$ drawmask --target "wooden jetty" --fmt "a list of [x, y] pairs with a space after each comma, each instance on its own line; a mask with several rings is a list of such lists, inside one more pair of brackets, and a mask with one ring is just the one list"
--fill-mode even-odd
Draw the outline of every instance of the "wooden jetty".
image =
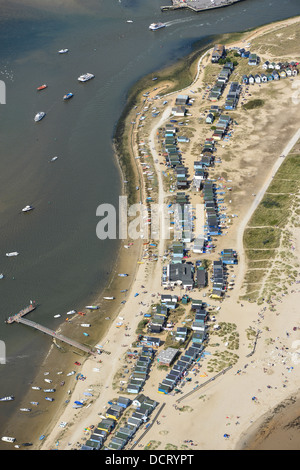
[[72, 346], [83, 351], [84, 352], [93, 355], [97, 354], [89, 347], [67, 337], [54, 331], [47, 327], [45, 327], [33, 321], [23, 318], [26, 314], [36, 309], [36, 305], [35, 302], [31, 302], [29, 306], [26, 307], [16, 314], [9, 317], [5, 322], [11, 324], [15, 322], [23, 324], [31, 327], [35, 329], [51, 336], [57, 340], [59, 340]]
[[26, 307], [18, 312], [18, 313], [8, 317], [7, 321], [5, 322], [9, 324], [12, 323], [16, 321], [16, 322], [25, 315], [30, 312], [36, 309], [36, 305], [34, 301], [30, 301], [30, 304]]
[[244, 0], [213, 0], [215, 1], [207, 0], [188, 0], [184, 1], [180, 0], [172, 0], [172, 5], [166, 6], [162, 6], [160, 11], [179, 10], [177, 9], [187, 8], [195, 12], [201, 12], [218, 8], [229, 6]]

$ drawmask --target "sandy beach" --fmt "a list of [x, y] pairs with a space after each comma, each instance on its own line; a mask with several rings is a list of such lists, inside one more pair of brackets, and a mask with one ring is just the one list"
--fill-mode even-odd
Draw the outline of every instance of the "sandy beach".
[[[227, 198], [231, 213], [237, 215], [227, 227], [225, 236], [218, 238], [216, 251], [209, 256], [211, 260], [218, 259], [218, 253], [224, 248], [234, 248], [238, 252], [239, 264], [230, 270], [230, 274], [236, 276], [234, 288], [222, 303], [209, 298], [209, 303], [217, 314], [218, 323], [235, 325], [239, 345], [233, 367], [215, 380], [185, 397], [198, 384], [204, 383], [216, 373], [211, 371], [211, 359], [215, 352], [215, 343], [223, 341], [212, 331], [199, 367], [191, 373], [192, 381], [184, 385], [183, 394], [165, 396], [157, 392], [157, 386], [166, 373], [154, 363], [142, 393], [165, 405], [162, 415], [141, 441], [138, 448], [145, 448], [150, 441], [157, 450], [169, 449], [190, 450], [210, 449], [219, 450], [270, 448], [276, 442], [283, 446], [282, 433], [289, 432], [284, 448], [299, 448], [299, 431], [293, 422], [298, 411], [300, 335], [300, 326], [297, 306], [300, 299], [299, 281], [294, 279], [286, 291], [262, 303], [240, 301], [246, 290], [244, 280], [248, 268], [243, 246], [243, 233], [254, 212], [282, 161], [281, 153], [292, 150], [299, 138], [300, 106], [290, 106], [287, 114], [286, 107], [295, 92], [289, 79], [261, 87], [256, 85], [251, 88], [251, 99], [264, 96], [266, 106], [245, 116], [240, 107], [233, 113], [239, 124], [231, 141], [218, 147], [218, 155], [222, 160], [222, 166], [214, 169], [211, 177], [220, 178], [226, 187], [230, 186], [234, 189]], [[157, 261], [143, 260], [145, 247], [136, 241], [131, 249], [122, 248], [119, 262], [126, 263], [127, 269], [119, 272], [131, 272], [128, 281], [118, 279], [118, 289], [122, 289], [122, 282], [131, 283], [130, 291], [126, 293], [126, 303], [120, 306], [119, 298], [111, 302], [112, 324], [99, 339], [106, 353], [86, 359], [79, 371], [86, 378], [72, 383], [72, 393], [69, 400], [44, 430], [46, 438], [34, 447], [43, 450], [55, 449], [64, 450], [79, 448], [89, 435], [84, 429], [98, 423], [109, 401], [121, 394], [119, 373], [126, 364], [126, 351], [136, 339], [136, 329], [143, 316], [160, 299], [162, 266], [165, 262], [163, 255], [166, 247], [163, 240], [158, 240], [156, 249]], [[162, 89], [164, 93], [155, 105], [160, 107], [163, 100], [168, 100], [168, 104], [156, 120], [149, 118], [142, 129], [132, 128], [132, 150], [134, 159], [138, 154], [139, 142], [147, 137], [152, 156], [151, 162], [156, 172], [157, 184], [154, 197], [161, 204], [171, 197], [164, 185], [162, 159], [157, 145], [156, 132], [170, 118], [175, 96], [185, 90], [170, 94], [165, 93], [171, 84], [161, 83], [147, 98], [149, 102]], [[210, 105], [200, 100], [206, 85], [210, 56], [208, 51], [198, 62], [198, 72], [194, 82], [186, 91], [193, 87], [196, 106], [191, 107], [192, 118]], [[260, 28], [245, 35], [242, 40], [225, 47], [240, 47], [271, 32], [299, 23], [299, 17]], [[189, 147], [184, 154], [186, 165], [192, 173], [195, 150], [205, 138], [202, 125], [200, 139], [194, 129]], [[300, 229], [296, 226], [293, 230], [293, 257], [299, 260], [300, 250]], [[88, 389], [93, 396], [86, 406], [76, 410], [72, 406]], [[209, 293], [208, 287], [205, 291], [194, 290], [191, 297], [203, 300], [203, 293]], [[257, 344], [253, 351], [253, 336], [249, 336], [249, 329], [258, 334]], [[291, 412], [280, 415], [281, 403]], [[183, 291], [176, 287], [172, 293], [181, 296]], [[278, 433], [268, 441], [272, 428]], [[143, 433], [144, 427], [136, 433], [136, 440]], [[200, 195], [192, 194], [192, 200], [196, 202]], [[138, 109], [128, 117], [129, 124]], [[146, 193], [144, 186], [141, 194], [144, 200]], [[68, 423], [64, 428], [59, 427], [60, 422]], [[145, 106], [142, 96], [139, 109]]]

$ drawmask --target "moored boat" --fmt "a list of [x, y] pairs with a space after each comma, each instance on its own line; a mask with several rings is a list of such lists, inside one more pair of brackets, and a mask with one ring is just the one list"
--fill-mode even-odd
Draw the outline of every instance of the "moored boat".
[[70, 310], [72, 311], [69, 311], [65, 314], [67, 315], [71, 315], [76, 313], [76, 311], [74, 310]]
[[126, 277], [129, 275], [125, 273], [121, 273], [117, 275], [120, 277]]
[[78, 81], [83, 82], [89, 81], [90, 80], [94, 78], [95, 76], [94, 74], [90, 73], [86, 73], [78, 77]]
[[70, 49], [64, 48], [66, 49], [62, 49], [57, 52], [60, 54], [64, 54], [70, 51], [68, 50]]
[[0, 401], [10, 401], [14, 400], [14, 396], [8, 396], [0, 398]]
[[30, 387], [34, 390], [41, 390], [41, 387], [35, 386]]
[[37, 86], [37, 91], [40, 91], [45, 89], [46, 87], [47, 89], [47, 84], [44, 84], [42, 85], [38, 87]]
[[17, 252], [10, 252], [5, 254], [7, 255], [5, 256], [9, 257], [16, 256], [20, 254]]
[[20, 408], [20, 411], [26, 412], [30, 412], [32, 410], [28, 408]]
[[33, 206], [29, 205], [25, 206], [22, 210], [22, 212], [28, 212], [33, 210], [34, 208]]
[[36, 122], [38, 122], [42, 120], [46, 115], [46, 113], [42, 111], [40, 112], [39, 112], [35, 115], [34, 120]]
[[108, 300], [113, 300], [116, 298], [114, 297], [103, 297], [103, 299]]
[[47, 392], [52, 393], [50, 392], [55, 392], [55, 389], [44, 389], [43, 391], [47, 393]]
[[54, 401], [54, 398], [46, 397], [45, 396], [45, 400], [53, 402], [51, 401]]
[[92, 310], [100, 309], [99, 308], [99, 306], [86, 306], [85, 308]]
[[0, 273], [0, 280], [4, 278], [4, 274], [2, 273]]
[[91, 327], [91, 324], [84, 323], [80, 325], [83, 327]]
[[63, 96], [63, 100], [68, 100], [74, 96], [74, 94], [72, 93], [68, 93]]
[[4, 436], [0, 439], [3, 441], [12, 443], [16, 441], [16, 438], [12, 437]]

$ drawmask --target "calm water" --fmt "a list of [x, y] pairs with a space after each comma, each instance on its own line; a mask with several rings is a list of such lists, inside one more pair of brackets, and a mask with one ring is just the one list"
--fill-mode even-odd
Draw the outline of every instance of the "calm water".
[[[40, 305], [30, 318], [52, 328], [58, 328], [59, 319], [54, 319], [54, 314], [63, 314], [73, 308], [78, 309], [91, 302], [107, 280], [115, 258], [118, 243], [112, 240], [101, 241], [96, 238], [96, 210], [98, 205], [104, 202], [116, 205], [121, 188], [119, 171], [114, 159], [111, 143], [115, 125], [125, 104], [127, 91], [141, 77], [175, 61], [190, 52], [195, 41], [207, 42], [210, 35], [243, 30], [300, 14], [299, 0], [248, 0], [232, 7], [199, 14], [186, 11], [161, 13], [160, 6], [171, 2], [160, 0], [84, 0], [84, 7], [69, 7], [70, 2], [66, 0], [64, 9], [35, 10], [33, 0], [30, 8], [23, 7], [15, 18], [13, 10], [5, 11], [0, 0], [0, 79], [5, 81], [7, 89], [7, 105], [1, 105], [0, 116], [0, 269], [6, 277], [0, 281], [0, 339], [6, 343], [7, 365], [0, 365], [0, 396], [11, 394], [22, 396], [51, 343], [45, 336], [21, 325], [7, 325], [3, 323], [8, 314], [16, 312], [34, 298]], [[17, 406], [17, 402], [1, 403], [0, 414], [0, 436], [5, 429], [5, 423]], [[147, 29], [153, 21], [168, 21], [168, 27], [154, 33]], [[97, 77], [89, 83], [79, 84], [77, 77], [84, 72], [93, 72]], [[44, 111], [48, 114], [44, 120], [37, 124], [32, 120], [38, 111]], [[36, 209], [27, 215], [20, 214], [20, 209], [31, 203]], [[71, 91], [76, 96], [68, 102], [62, 102], [62, 95]], [[4, 253], [17, 250], [21, 255], [8, 259]], [[35, 88], [44, 83], [48, 84], [47, 90], [38, 93]], [[70, 54], [58, 55], [57, 50], [68, 47]], [[50, 164], [49, 159], [55, 155], [59, 156], [57, 161]]]

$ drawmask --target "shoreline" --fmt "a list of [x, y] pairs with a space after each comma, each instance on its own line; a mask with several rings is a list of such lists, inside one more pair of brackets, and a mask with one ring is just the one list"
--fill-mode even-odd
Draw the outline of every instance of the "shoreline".
[[[126, 250], [123, 249], [124, 253], [122, 253], [122, 245], [121, 247], [122, 242], [120, 242], [120, 245], [114, 268], [112, 271], [112, 275], [108, 285], [113, 285], [115, 281], [117, 286], [118, 282], [118, 278], [113, 275], [113, 271], [116, 273], [119, 265], [125, 262], [126, 262], [124, 256], [126, 254], [130, 255], [127, 257], [129, 258], [132, 263], [131, 267], [134, 267], [134, 276], [130, 277], [130, 287], [127, 293], [129, 297], [132, 292], [133, 287], [140, 271], [144, 271], [145, 268], [143, 266], [139, 267], [136, 260], [140, 259], [138, 253], [134, 259], [130, 259], [133, 258], [130, 253], [126, 253]], [[108, 311], [109, 310], [115, 311], [114, 319], [106, 325], [105, 331], [101, 334], [101, 338], [99, 338], [99, 342], [102, 338], [106, 338], [109, 334], [109, 331], [111, 331], [113, 327], [112, 325], [118, 314], [120, 314], [126, 307], [119, 306], [116, 310], [114, 306], [115, 305], [115, 301], [112, 302], [107, 304], [106, 303]], [[61, 411], [61, 409], [56, 411], [57, 412], [50, 424], [48, 424], [48, 428], [54, 428], [53, 424], [57, 418], [56, 417]], [[106, 285], [96, 297], [100, 300], [107, 287]], [[137, 250], [140, 252], [142, 248], [142, 243], [140, 239], [140, 246]], [[83, 366], [81, 369], [84, 369], [85, 364], [89, 358], [85, 358]], [[120, 164], [121, 177], [122, 175], [122, 169]], [[135, 242], [135, 247], [139, 244]], [[41, 441], [40, 446], [44, 445]], [[45, 442], [46, 448], [47, 446], [47, 442]], [[75, 387], [78, 382], [73, 386]], [[258, 28], [259, 31], [262, 28]], [[131, 249], [127, 251], [131, 252]], [[198, 63], [199, 58], [196, 62]], [[125, 271], [119, 271], [122, 272], [127, 272]], [[135, 261], [135, 267], [133, 263], [134, 263]], [[116, 153], [117, 160], [118, 158]], [[176, 92], [171, 92], [174, 93]], [[124, 242], [125, 244], [125, 239]], [[247, 433], [248, 435], [248, 430]]]
[[272, 409], [259, 418], [257, 421], [252, 424], [245, 434], [241, 436], [240, 440], [237, 444], [235, 450], [242, 450], [246, 451], [253, 450], [276, 450], [283, 448], [286, 450], [294, 450], [299, 449], [299, 436], [293, 437], [293, 429], [298, 428], [298, 424], [300, 408], [300, 390], [296, 390], [294, 394], [286, 398]]
[[[248, 435], [248, 425], [247, 428], [246, 432]], [[262, 29], [262, 31], [264, 27], [257, 29], [260, 30]], [[286, 23], [284, 22], [279, 22], [282, 23]], [[198, 59], [197, 62], [198, 64]], [[269, 25], [268, 24], [268, 26], [269, 26]]]

